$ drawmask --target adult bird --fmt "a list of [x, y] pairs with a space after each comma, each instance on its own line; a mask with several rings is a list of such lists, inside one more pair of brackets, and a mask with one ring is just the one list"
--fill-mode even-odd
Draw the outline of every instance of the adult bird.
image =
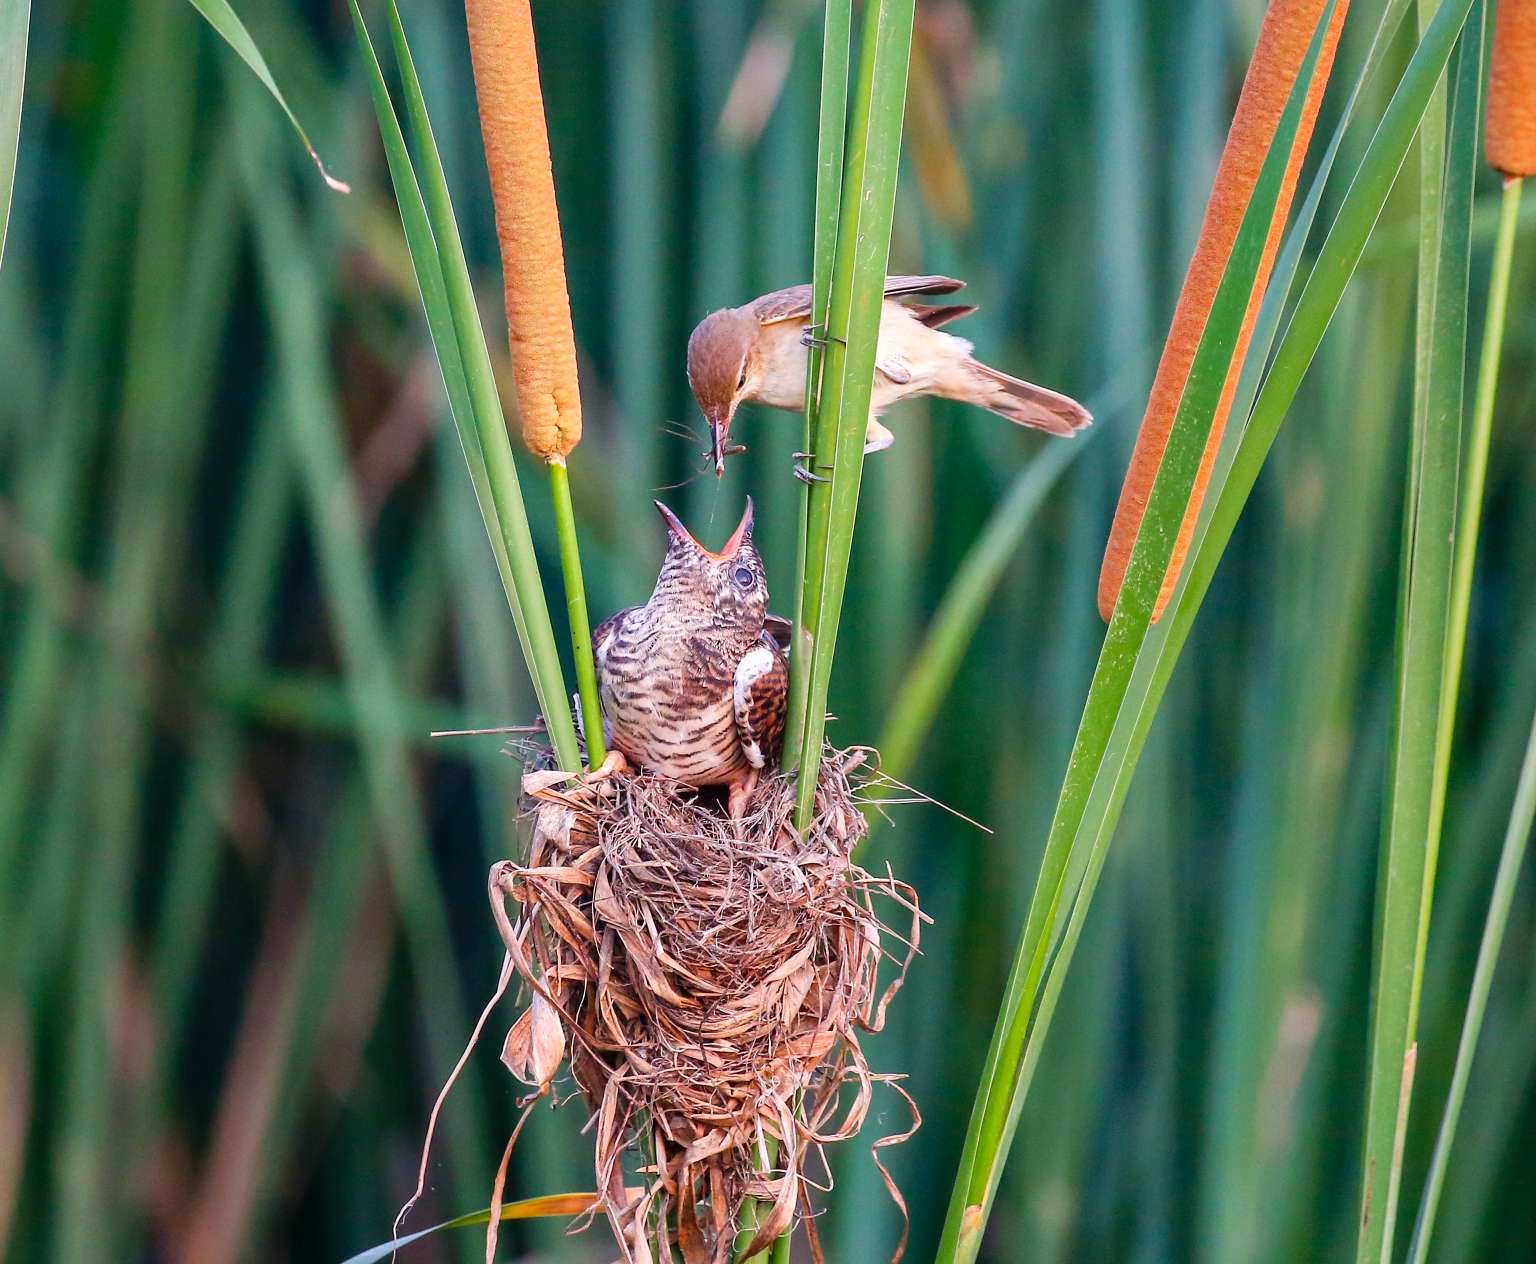
[[594, 654], [608, 740], [629, 762], [692, 786], [727, 785], [731, 817], [741, 818], [762, 769], [777, 760], [781, 748], [787, 702], [787, 623], [767, 614], [768, 593], [762, 560], [752, 541], [753, 505], [749, 497], [741, 521], [721, 550], [712, 552], [699, 543], [670, 509], [656, 501], [670, 538], [654, 591], [646, 604], [623, 609], [606, 620], [594, 631]]
[[[939, 305], [900, 301], [909, 295], [948, 295], [964, 287], [963, 281], [932, 275], [887, 277], [883, 302], [870, 413], [866, 428], [866, 454], [889, 447], [895, 437], [877, 420], [884, 410], [902, 399], [927, 395], [974, 404], [1018, 424], [1066, 437], [1092, 422], [1084, 406], [1063, 394], [1014, 378], [975, 359], [970, 342], [943, 331], [942, 326], [977, 309], [970, 305]], [[798, 285], [767, 294], [739, 307], [723, 309], [706, 316], [693, 331], [688, 345], [687, 370], [692, 391], [712, 431], [712, 454], [717, 475], [723, 474], [725, 456], [741, 448], [729, 445], [730, 427], [739, 404], [749, 401], [798, 412], [803, 410], [808, 349], [818, 333], [810, 328], [811, 286]]]

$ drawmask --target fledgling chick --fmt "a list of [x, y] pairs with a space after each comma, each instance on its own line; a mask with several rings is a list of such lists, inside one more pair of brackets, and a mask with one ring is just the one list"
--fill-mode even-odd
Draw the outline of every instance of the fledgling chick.
[[[1079, 403], [1060, 393], [1016, 379], [974, 359], [970, 342], [942, 331], [942, 325], [977, 310], [969, 305], [933, 305], [897, 301], [904, 295], [946, 295], [964, 287], [962, 281], [939, 276], [897, 276], [887, 277], [865, 451], [874, 453], [891, 445], [894, 436], [877, 419], [884, 410], [904, 398], [927, 395], [974, 404], [1019, 424], [1066, 436], [1090, 424], [1091, 416]], [[717, 475], [723, 474], [724, 457], [734, 450], [727, 441], [738, 404], [746, 400], [797, 412], [803, 411], [810, 329], [811, 286], [799, 285], [767, 294], [744, 305], [711, 313], [693, 330], [688, 347], [687, 370], [692, 391], [711, 428], [713, 458]]]
[[749, 497], [741, 522], [719, 553], [705, 549], [665, 505], [655, 502], [670, 532], [667, 550], [653, 594], [645, 604], [620, 611], [600, 624], [593, 637], [599, 687], [609, 742], [631, 762], [692, 786], [727, 785], [732, 818], [741, 818], [762, 769], [779, 758], [787, 705], [788, 666], [785, 650], [768, 628], [777, 630], [787, 646], [787, 624], [767, 614], [768, 594], [762, 560], [751, 540], [753, 506]]

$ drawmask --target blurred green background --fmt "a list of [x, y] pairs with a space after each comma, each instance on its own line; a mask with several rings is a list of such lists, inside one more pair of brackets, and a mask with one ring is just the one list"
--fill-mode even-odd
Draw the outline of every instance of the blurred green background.
[[[534, 710], [510, 620], [440, 393], [344, 5], [247, 3], [239, 10], [348, 197], [328, 192], [249, 71], [177, 0], [99, 0], [34, 8], [16, 195], [0, 287], [0, 1253], [15, 1261], [333, 1261], [382, 1240], [411, 1186], [428, 1109], [495, 981], [501, 951], [483, 897], [486, 866], [515, 849], [517, 769], [492, 737], [429, 740], [430, 730], [522, 723]], [[1021, 1129], [985, 1249], [992, 1261], [1290, 1261], [1348, 1257], [1355, 1234], [1371, 936], [1413, 347], [1414, 181], [1405, 177], [1279, 442], [1160, 714]], [[1097, 427], [1064, 447], [951, 405], [902, 407], [895, 448], [869, 462], [833, 702], [838, 743], [877, 741], [927, 620], [977, 535], [1021, 476], [1048, 486], [908, 779], [991, 832], [926, 805], [894, 808], [869, 854], [915, 883], [936, 922], [870, 1062], [908, 1075], [925, 1124], [889, 1158], [912, 1214], [912, 1259], [932, 1255], [975, 1083], [1102, 629], [1092, 599], [1108, 520], [1262, 8], [1219, 0], [922, 0], [891, 268], [962, 275], [982, 310], [961, 328], [987, 360], [1088, 401]], [[644, 598], [663, 547], [650, 499], [666, 498], [709, 543], [726, 535], [751, 490], [772, 586], [787, 598], [793, 569], [798, 421], [750, 409], [737, 427], [750, 449], [717, 486], [682, 371], [686, 333], [706, 311], [808, 276], [820, 25], [810, 0], [539, 2], [534, 5], [584, 381], [587, 437], [571, 465], [593, 614]], [[1422, 1182], [1536, 687], [1536, 309], [1528, 198], [1516, 270], [1428, 971], [1405, 1190]], [[1536, 929], [1527, 887], [1518, 896], [1455, 1151], [1432, 1259], [1536, 1259]], [[501, 330], [499, 276], [459, 8], [414, 2], [404, 8], [491, 331]], [[476, 1052], [447, 1104], [416, 1226], [485, 1205], [515, 1097], [491, 1039]], [[901, 1226], [862, 1141], [838, 1149], [821, 1233], [835, 1261], [887, 1259]], [[590, 1149], [575, 1105], [538, 1115], [515, 1150], [509, 1197], [591, 1188]], [[614, 1255], [603, 1228], [572, 1239], [553, 1221], [504, 1233], [502, 1257], [598, 1262]], [[1322, 136], [1359, 64], [1377, 11], [1363, 2], [1346, 27]], [[1488, 178], [1474, 238], [1472, 311], [1481, 314], [1496, 190]], [[548, 578], [558, 570], [544, 479], [523, 480]], [[467, 1230], [411, 1248], [407, 1260], [480, 1259], [480, 1236]], [[903, 1126], [904, 1107], [878, 1098], [866, 1140]]]

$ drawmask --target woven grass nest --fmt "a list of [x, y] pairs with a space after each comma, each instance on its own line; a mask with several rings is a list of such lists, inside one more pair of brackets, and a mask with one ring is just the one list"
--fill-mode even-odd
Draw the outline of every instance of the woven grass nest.
[[[738, 1212], [749, 1197], [768, 1204], [748, 1253], [764, 1249], [809, 1208], [810, 1194], [831, 1181], [822, 1148], [860, 1132], [876, 1085], [891, 1084], [913, 1110], [910, 1128], [872, 1143], [875, 1161], [897, 1205], [906, 1208], [878, 1153], [915, 1132], [918, 1112], [894, 1077], [870, 1071], [859, 1035], [878, 1030], [918, 948], [922, 914], [913, 888], [889, 875], [873, 875], [851, 862], [853, 849], [866, 832], [856, 775], [869, 752], [831, 752], [823, 762], [814, 823], [802, 840], [793, 827], [795, 782], [777, 774], [764, 779], [742, 821], [730, 821], [720, 804], [669, 779], [642, 773], [551, 785], [550, 774], [527, 773], [523, 787], [532, 825], [526, 862], [500, 861], [489, 873], [490, 903], [509, 958], [502, 987], [515, 975], [528, 1004], [506, 1036], [502, 1061], [532, 1091], [523, 1100], [583, 1098], [591, 1113], [599, 1201], [628, 1264], [680, 1257], [688, 1264], [718, 1264], [732, 1254]], [[508, 1161], [504, 1157], [492, 1201], [499, 1208]], [[821, 1259], [813, 1218], [805, 1216], [813, 1252]], [[901, 927], [885, 925], [877, 905]]]

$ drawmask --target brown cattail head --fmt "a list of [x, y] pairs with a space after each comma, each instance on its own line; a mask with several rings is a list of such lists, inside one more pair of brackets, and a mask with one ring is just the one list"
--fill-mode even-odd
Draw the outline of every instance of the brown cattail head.
[[[1197, 244], [1178, 301], [1125, 480], [1101, 569], [1098, 604], [1103, 619], [1111, 616], [1197, 350], [1241, 224], [1327, 0], [1272, 0], [1263, 23], [1222, 155]], [[1272, 268], [1331, 67], [1348, 0], [1338, 0], [1325, 36], [1293, 145], [1266, 244], [1199, 469], [1152, 618], [1159, 618], [1176, 584], [1213, 467], [1263, 295]]]
[[1536, 0], [1500, 0], [1497, 7], [1496, 24], [1491, 57], [1486, 126], [1486, 151], [1489, 164], [1509, 178], [1536, 175]]
[[581, 419], [574, 340], [529, 0], [465, 0], [468, 34], [503, 270], [506, 315], [524, 440], [530, 451], [544, 460], [563, 459], [581, 439]]

